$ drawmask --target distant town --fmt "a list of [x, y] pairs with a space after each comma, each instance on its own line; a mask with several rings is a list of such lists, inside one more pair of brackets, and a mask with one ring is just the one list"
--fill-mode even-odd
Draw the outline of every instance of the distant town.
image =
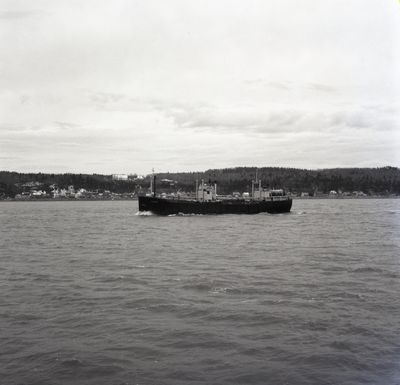
[[[236, 198], [247, 196], [251, 190], [252, 181], [261, 179], [263, 188], [282, 188], [293, 197], [302, 198], [357, 198], [380, 197], [400, 197], [400, 170], [394, 167], [372, 168], [346, 168], [314, 170], [268, 167], [261, 168], [249, 167], [238, 167], [236, 168], [207, 170], [202, 172], [156, 173], [156, 186], [158, 194], [174, 197], [190, 197], [194, 190], [196, 181], [204, 180], [218, 183], [218, 194]], [[136, 199], [139, 195], [149, 193], [152, 175], [139, 175], [135, 173], [106, 175], [96, 174], [67, 174], [23, 173], [4, 171], [0, 171], [0, 200], [119, 200]]]

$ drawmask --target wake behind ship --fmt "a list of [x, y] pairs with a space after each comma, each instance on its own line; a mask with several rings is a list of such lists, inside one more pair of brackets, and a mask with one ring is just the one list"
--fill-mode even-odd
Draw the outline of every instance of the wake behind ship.
[[153, 192], [148, 196], [139, 196], [139, 211], [149, 211], [155, 214], [162, 215], [187, 214], [256, 214], [264, 212], [271, 213], [285, 213], [290, 212], [292, 204], [292, 199], [282, 190], [266, 190], [261, 187], [261, 180], [257, 189], [256, 191], [253, 181], [252, 196], [247, 199], [243, 198], [239, 199], [230, 199], [221, 196], [217, 196], [217, 184], [207, 184], [202, 181], [199, 187], [196, 186], [196, 193], [193, 199], [175, 197], [171, 198], [157, 196], [155, 189], [155, 175], [152, 185]]

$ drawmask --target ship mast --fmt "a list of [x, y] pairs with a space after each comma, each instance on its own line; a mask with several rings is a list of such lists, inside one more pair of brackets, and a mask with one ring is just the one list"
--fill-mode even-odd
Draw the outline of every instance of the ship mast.
[[153, 175], [151, 175], [150, 180], [150, 194], [153, 194]]
[[258, 170], [256, 167], [255, 177], [255, 181], [253, 178], [252, 183], [252, 194], [251, 196], [253, 201], [255, 198], [255, 185], [257, 184], [258, 180]]
[[154, 168], [152, 168], [152, 175], [150, 179], [150, 192], [153, 197], [157, 196], [156, 195], [156, 177], [154, 172]]

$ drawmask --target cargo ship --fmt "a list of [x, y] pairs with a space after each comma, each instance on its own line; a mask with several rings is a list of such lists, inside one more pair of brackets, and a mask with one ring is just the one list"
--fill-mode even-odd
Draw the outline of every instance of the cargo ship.
[[155, 175], [153, 176], [152, 185], [150, 194], [138, 197], [139, 205], [139, 212], [151, 212], [158, 215], [200, 214], [256, 214], [265, 212], [268, 213], [286, 213], [290, 212], [292, 204], [292, 199], [281, 189], [268, 190], [261, 187], [261, 181], [258, 181], [258, 188], [256, 189], [256, 182], [252, 182], [252, 193], [239, 198], [225, 197], [217, 195], [217, 183], [205, 183], [203, 179], [200, 184], [196, 182], [195, 196], [193, 198], [169, 197], [157, 196], [156, 191]]

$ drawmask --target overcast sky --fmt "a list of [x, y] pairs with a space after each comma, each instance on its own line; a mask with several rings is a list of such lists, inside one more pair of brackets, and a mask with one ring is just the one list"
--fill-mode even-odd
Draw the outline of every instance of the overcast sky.
[[400, 5], [398, 0], [195, 0], [168, 1], [162, 0], [0, 0], [0, 170], [56, 172], [149, 173], [153, 167], [158, 171], [180, 171], [239, 166], [285, 166], [306, 168], [400, 166]]

